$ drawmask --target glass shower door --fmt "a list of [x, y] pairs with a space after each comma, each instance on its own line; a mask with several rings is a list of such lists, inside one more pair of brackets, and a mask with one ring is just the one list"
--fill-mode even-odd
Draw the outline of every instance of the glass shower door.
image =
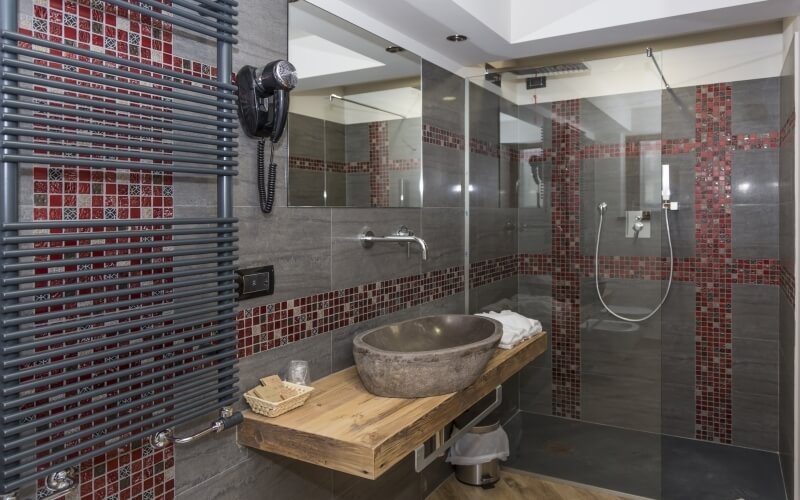
[[[524, 314], [546, 316], [551, 350], [522, 371], [520, 377], [520, 416], [513, 430], [519, 434], [508, 466], [570, 481], [653, 498], [661, 497], [662, 450], [661, 446], [664, 406], [662, 402], [662, 310], [643, 321], [629, 321], [615, 316], [631, 319], [646, 317], [658, 305], [665, 290], [668, 248], [661, 206], [662, 172], [661, 143], [661, 93], [658, 75], [642, 74], [642, 62], [620, 58], [613, 68], [642, 78], [648, 90], [593, 96], [594, 87], [571, 75], [550, 79], [537, 96], [518, 96], [515, 145], [518, 153], [518, 246], [519, 260], [518, 309]], [[598, 235], [601, 202], [605, 204], [602, 233]], [[553, 102], [542, 102], [551, 94]], [[600, 272], [595, 282], [595, 265]]]

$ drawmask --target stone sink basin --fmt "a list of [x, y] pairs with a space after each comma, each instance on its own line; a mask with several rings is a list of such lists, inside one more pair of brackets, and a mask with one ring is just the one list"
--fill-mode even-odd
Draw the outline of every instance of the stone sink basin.
[[358, 334], [353, 341], [353, 351], [356, 365], [360, 378], [368, 391], [378, 396], [401, 398], [416, 398], [447, 394], [461, 390], [470, 385], [482, 372], [492, 355], [502, 335], [502, 325], [497, 321], [483, 317], [467, 315], [438, 315], [418, 318], [387, 325]]

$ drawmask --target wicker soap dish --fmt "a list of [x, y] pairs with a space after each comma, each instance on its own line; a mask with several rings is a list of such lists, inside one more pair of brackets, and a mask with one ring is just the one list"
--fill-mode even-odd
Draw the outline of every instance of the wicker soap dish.
[[261, 386], [251, 389], [244, 394], [245, 399], [255, 413], [271, 417], [276, 417], [298, 407], [303, 405], [310, 396], [314, 388], [282, 381], [277, 375], [260, 379]]

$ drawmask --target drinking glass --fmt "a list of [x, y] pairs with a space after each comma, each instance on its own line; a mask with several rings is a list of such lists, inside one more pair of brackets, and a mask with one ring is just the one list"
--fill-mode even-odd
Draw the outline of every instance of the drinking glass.
[[287, 381], [291, 383], [308, 386], [310, 382], [310, 374], [308, 361], [302, 360], [292, 360], [289, 364]]

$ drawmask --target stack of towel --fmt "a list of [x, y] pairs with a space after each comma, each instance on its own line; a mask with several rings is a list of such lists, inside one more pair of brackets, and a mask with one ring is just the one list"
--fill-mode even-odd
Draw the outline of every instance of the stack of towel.
[[498, 347], [504, 349], [510, 349], [522, 341], [532, 336], [542, 332], [542, 324], [537, 320], [528, 318], [524, 316], [509, 310], [505, 310], [498, 312], [479, 313], [475, 315], [491, 318], [498, 321], [503, 325], [503, 334]]

